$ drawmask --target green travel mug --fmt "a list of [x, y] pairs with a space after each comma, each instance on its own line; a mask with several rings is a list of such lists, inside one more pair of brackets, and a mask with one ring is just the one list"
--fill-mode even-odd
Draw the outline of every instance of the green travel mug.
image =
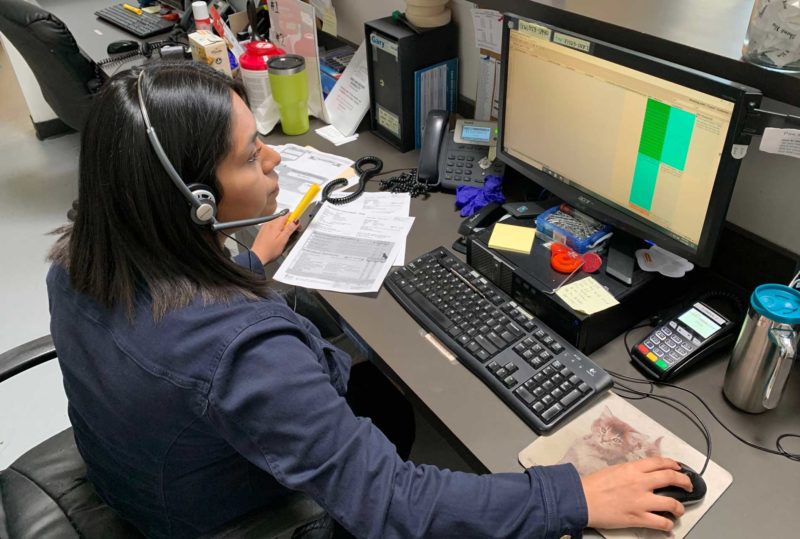
[[282, 131], [287, 135], [299, 135], [307, 132], [309, 128], [308, 108], [308, 81], [304, 57], [296, 55], [285, 55], [271, 58], [267, 63], [272, 97], [278, 106]]

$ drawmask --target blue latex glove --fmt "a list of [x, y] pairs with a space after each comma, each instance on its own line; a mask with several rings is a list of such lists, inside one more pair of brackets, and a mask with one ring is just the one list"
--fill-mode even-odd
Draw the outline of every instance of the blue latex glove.
[[495, 202], [502, 204], [507, 202], [502, 192], [502, 186], [503, 178], [499, 176], [487, 176], [482, 188], [464, 185], [458, 186], [456, 190], [456, 208], [461, 210], [460, 213], [461, 217], [468, 217], [476, 213], [491, 202]]

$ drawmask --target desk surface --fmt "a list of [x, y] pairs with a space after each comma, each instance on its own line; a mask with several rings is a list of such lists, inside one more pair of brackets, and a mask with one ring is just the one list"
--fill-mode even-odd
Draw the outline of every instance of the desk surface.
[[[169, 33], [160, 34], [144, 40], [139, 39], [134, 35], [98, 18], [93, 14], [98, 10], [124, 1], [102, 0], [29, 0], [50, 12], [63, 21], [74, 37], [79, 47], [87, 57], [96, 62], [109, 57], [106, 48], [112, 42], [120, 40], [155, 41], [166, 39]], [[123, 69], [127, 69], [144, 61], [143, 56], [123, 62], [103, 66], [103, 71], [109, 76]]]
[[[460, 364], [450, 362], [426, 340], [420, 327], [384, 289], [377, 294], [357, 295], [323, 292], [322, 296], [380, 357], [380, 367], [406, 390], [436, 418], [452, 442], [477, 465], [491, 472], [512, 472], [522, 470], [517, 461], [517, 453], [537, 436], [482, 383]], [[712, 458], [734, 475], [734, 482], [715, 506], [693, 529], [691, 538], [793, 536], [800, 523], [797, 507], [800, 497], [800, 463], [753, 450], [736, 441], [691, 397], [675, 390], [668, 390], [667, 394], [680, 398], [695, 410], [711, 431], [713, 446]], [[721, 388], [728, 358], [719, 357], [680, 380], [681, 385], [701, 395], [720, 419], [748, 440], [772, 448], [776, 437], [783, 432], [800, 432], [800, 369], [795, 368], [778, 410], [755, 416], [736, 411], [723, 400]], [[441, 245], [451, 246], [460, 219], [454, 209], [454, 196], [437, 192], [427, 200], [412, 199], [411, 214], [417, 217], [406, 244], [408, 260]], [[298, 138], [272, 134], [266, 139], [273, 144], [288, 142], [312, 145], [320, 150], [354, 158], [369, 154], [382, 157], [386, 170], [416, 166], [417, 152], [402, 154], [367, 132], [362, 132], [358, 141], [337, 148], [311, 132]], [[706, 449], [701, 434], [683, 416], [661, 404], [648, 401], [633, 401], [635, 405], [702, 452]], [[630, 364], [621, 337], [591, 355], [600, 365], [621, 373], [641, 377]], [[632, 333], [631, 339], [641, 338], [647, 329]], [[800, 445], [787, 440], [789, 450]]]

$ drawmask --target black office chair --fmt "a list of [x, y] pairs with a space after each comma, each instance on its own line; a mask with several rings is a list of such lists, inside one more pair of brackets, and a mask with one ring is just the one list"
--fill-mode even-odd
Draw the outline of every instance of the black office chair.
[[98, 78], [95, 64], [81, 53], [72, 35], [63, 22], [52, 14], [31, 3], [21, 0], [0, 0], [0, 30], [21, 54], [31, 69], [40, 86], [45, 100], [65, 125], [80, 132], [88, 112], [92, 95], [99, 87], [102, 81]]
[[[0, 537], [12, 539], [73, 538], [98, 539], [139, 539], [143, 537], [133, 526], [119, 516], [101, 500], [86, 477], [85, 465], [79, 454], [70, 428], [46, 440], [20, 457], [5, 470], [0, 471]], [[216, 539], [229, 538], [275, 539], [292, 537], [296, 528], [324, 517], [324, 510], [312, 500], [300, 493], [286, 499], [283, 503], [249, 514], [212, 536]], [[0, 355], [0, 382], [56, 357], [56, 351], [49, 335], [22, 345]]]

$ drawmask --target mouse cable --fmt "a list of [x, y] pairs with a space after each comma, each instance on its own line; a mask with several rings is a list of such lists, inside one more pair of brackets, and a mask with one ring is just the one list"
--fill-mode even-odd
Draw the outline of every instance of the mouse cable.
[[[636, 383], [649, 384], [650, 386], [667, 387], [683, 391], [690, 394], [702, 404], [715, 421], [737, 440], [742, 443], [754, 449], [775, 455], [782, 456], [790, 460], [800, 462], [800, 453], [794, 453], [787, 450], [783, 447], [783, 439], [790, 438], [800, 439], [800, 434], [796, 433], [785, 433], [778, 436], [775, 441], [776, 449], [772, 449], [755, 444], [743, 438], [726, 425], [714, 412], [708, 404], [698, 395], [692, 391], [677, 385], [664, 382], [651, 381], [627, 376], [607, 370], [611, 375], [627, 381]], [[650, 324], [642, 324], [631, 328], [624, 334], [623, 339], [627, 354], [633, 358], [631, 352], [628, 346], [628, 337], [631, 332], [635, 330], [649, 325]]]
[[[703, 465], [698, 473], [702, 476], [706, 469], [710, 460], [712, 451], [712, 442], [710, 432], [703, 422], [691, 408], [680, 400], [670, 397], [662, 395], [657, 395], [648, 391], [642, 391], [629, 387], [615, 379], [614, 386], [620, 396], [626, 399], [633, 400], [641, 400], [646, 398], [650, 398], [674, 409], [686, 417], [701, 433], [704, 439], [706, 445], [705, 460]], [[628, 395], [620, 394], [625, 391]]]

